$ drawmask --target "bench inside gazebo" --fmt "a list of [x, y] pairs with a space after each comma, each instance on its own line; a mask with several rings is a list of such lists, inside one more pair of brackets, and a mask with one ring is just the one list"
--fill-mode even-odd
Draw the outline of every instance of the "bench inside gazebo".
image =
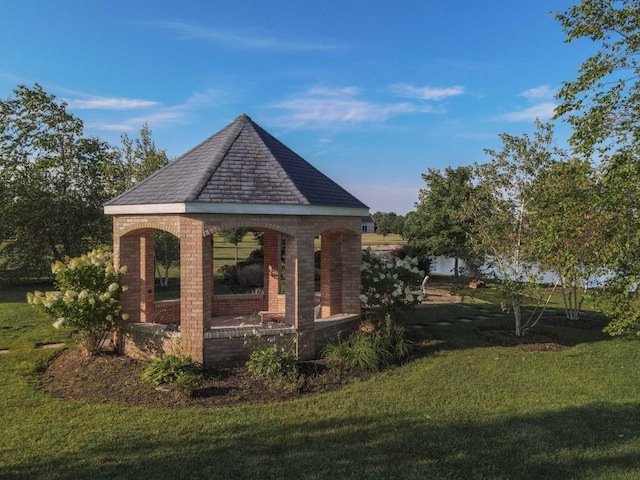
[[[115, 266], [127, 265], [125, 281], [129, 288], [121, 297], [123, 308], [130, 318], [119, 327], [117, 338], [121, 352], [133, 355], [171, 353], [187, 354], [207, 367], [234, 363], [248, 358], [247, 337], [275, 337], [282, 341], [291, 340], [300, 359], [312, 359], [327, 339], [358, 325], [360, 313], [361, 218], [367, 215], [369, 208], [243, 114], [227, 126], [162, 169], [105, 205], [105, 213], [113, 216]], [[246, 228], [264, 233], [263, 292], [245, 295], [216, 295], [214, 282], [213, 235], [220, 230]], [[180, 299], [167, 301], [155, 301], [154, 232], [163, 229], [180, 239]], [[320, 292], [315, 292], [314, 241], [318, 236], [321, 244], [321, 271]], [[284, 245], [285, 293], [281, 294], [281, 262]]]

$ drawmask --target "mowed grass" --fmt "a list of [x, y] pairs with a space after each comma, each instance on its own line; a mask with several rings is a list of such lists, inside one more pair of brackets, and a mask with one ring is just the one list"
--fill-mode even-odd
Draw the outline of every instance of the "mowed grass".
[[405, 319], [413, 340], [420, 346], [418, 356], [405, 365], [373, 376], [339, 391], [315, 395], [292, 402], [176, 410], [117, 405], [57, 400], [38, 390], [38, 374], [57, 351], [34, 349], [40, 343], [70, 341], [66, 332], [52, 329], [50, 320], [38, 315], [25, 302], [26, 287], [0, 291], [0, 347], [10, 351], [0, 356], [0, 479], [209, 479], [260, 478], [325, 479], [640, 479], [640, 345], [636, 339], [610, 339], [597, 330], [571, 329], [542, 324], [537, 332], [573, 342], [574, 347], [560, 351], [525, 352], [517, 348], [494, 346], [481, 334], [511, 327], [512, 320], [492, 303], [469, 303], [420, 308]]
[[406, 245], [407, 241], [403, 239], [401, 235], [397, 234], [391, 234], [384, 236], [380, 234], [374, 233], [362, 233], [362, 242], [363, 246], [380, 245]]

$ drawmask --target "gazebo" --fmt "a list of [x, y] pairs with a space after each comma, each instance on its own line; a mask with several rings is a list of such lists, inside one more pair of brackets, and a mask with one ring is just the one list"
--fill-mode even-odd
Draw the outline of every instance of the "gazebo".
[[[130, 319], [122, 322], [117, 335], [119, 348], [125, 353], [164, 353], [175, 348], [207, 367], [241, 361], [251, 353], [244, 346], [247, 336], [275, 336], [294, 340], [299, 359], [312, 359], [330, 336], [358, 325], [360, 310], [360, 277], [362, 217], [368, 215], [368, 207], [255, 123], [243, 113], [231, 123], [154, 174], [106, 204], [105, 213], [113, 216], [113, 248], [116, 267], [128, 266], [124, 282], [130, 288], [122, 294], [121, 302]], [[244, 295], [215, 295], [212, 234], [223, 230], [242, 227], [264, 232], [263, 292]], [[154, 290], [154, 234], [157, 229], [169, 232], [180, 239], [180, 299], [156, 302]], [[314, 240], [320, 236], [321, 258], [320, 293], [315, 294]], [[284, 295], [280, 294], [282, 245], [285, 262]], [[179, 324], [179, 329], [169, 330], [167, 324]], [[278, 322], [264, 322], [265, 318], [278, 318]]]

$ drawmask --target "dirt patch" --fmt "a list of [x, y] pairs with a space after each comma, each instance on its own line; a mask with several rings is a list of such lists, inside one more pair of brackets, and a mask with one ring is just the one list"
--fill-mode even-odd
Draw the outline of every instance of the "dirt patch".
[[315, 393], [334, 390], [365, 376], [338, 375], [320, 361], [304, 362], [299, 365], [305, 378], [295, 385], [284, 385], [266, 381], [253, 376], [243, 367], [222, 369], [206, 374], [203, 384], [195, 393], [193, 398], [184, 398], [172, 392], [163, 392], [144, 382], [140, 377], [146, 366], [144, 362], [127, 357], [110, 354], [89, 358], [74, 347], [63, 352], [54, 359], [40, 378], [41, 388], [56, 398], [86, 401], [97, 403], [117, 403], [130, 406], [138, 405], [177, 408], [216, 406], [243, 403], [260, 403], [289, 400]]
[[35, 349], [53, 349], [60, 348], [65, 346], [65, 343], [50, 343], [46, 344], [39, 344], [35, 346]]
[[582, 329], [587, 330], [601, 330], [609, 323], [605, 316], [590, 312], [586, 313], [583, 312], [578, 320], [573, 320], [567, 319], [563, 316], [559, 316], [547, 318], [543, 320], [547, 324], [565, 327]]
[[514, 347], [522, 351], [532, 352], [539, 351], [562, 351], [570, 348], [574, 345], [552, 338], [545, 335], [533, 333], [528, 333], [524, 336], [518, 338], [512, 331], [500, 330], [480, 330], [476, 333], [479, 337], [494, 345], [510, 347]]
[[452, 293], [446, 290], [431, 288], [426, 289], [427, 298], [421, 304], [426, 305], [454, 304], [463, 302], [460, 296], [452, 294]]

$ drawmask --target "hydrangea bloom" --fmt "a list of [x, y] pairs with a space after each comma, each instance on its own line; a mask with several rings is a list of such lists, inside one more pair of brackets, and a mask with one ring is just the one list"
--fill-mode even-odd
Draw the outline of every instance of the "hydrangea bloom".
[[421, 293], [419, 295], [421, 282], [424, 274], [417, 266], [417, 259], [409, 257], [402, 259], [385, 259], [367, 250], [363, 252], [362, 273], [362, 293], [360, 299], [365, 309], [375, 309], [380, 310], [382, 314], [393, 313], [412, 308], [423, 300]]
[[97, 249], [84, 255], [61, 262], [57, 261], [52, 266], [52, 271], [56, 276], [56, 286], [59, 290], [44, 292], [37, 291], [27, 294], [27, 302], [57, 320], [52, 325], [56, 328], [68, 326], [77, 330], [80, 334], [81, 342], [90, 354], [97, 353], [106, 334], [113, 329], [117, 318], [127, 319], [122, 314], [119, 299], [120, 292], [126, 289], [119, 284], [125, 268], [116, 271], [112, 263], [110, 251]]

